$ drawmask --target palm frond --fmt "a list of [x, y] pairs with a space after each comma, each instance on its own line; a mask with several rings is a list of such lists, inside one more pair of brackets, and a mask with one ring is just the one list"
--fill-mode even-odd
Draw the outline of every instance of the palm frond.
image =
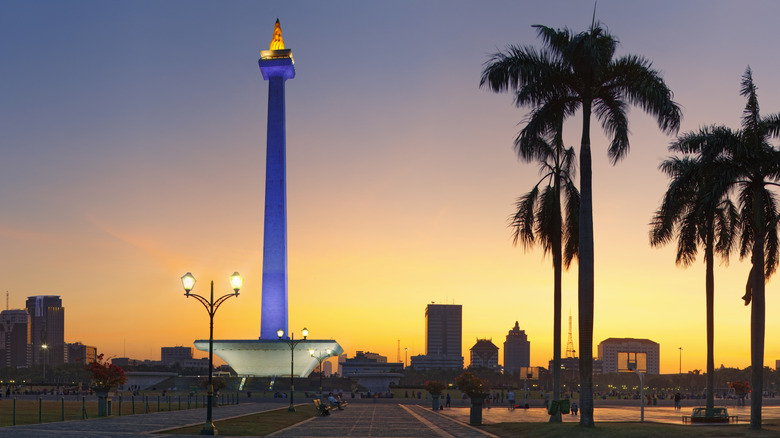
[[561, 238], [561, 219], [559, 194], [553, 184], [548, 186], [542, 191], [536, 212], [536, 227], [537, 239], [540, 243], [543, 249], [543, 254], [551, 253], [554, 250], [555, 246], [560, 244]]
[[609, 79], [608, 87], [626, 98], [630, 104], [638, 106], [655, 118], [660, 129], [666, 133], [675, 133], [679, 130], [682, 114], [680, 107], [673, 99], [673, 94], [663, 80], [660, 72], [652, 68], [651, 62], [642, 57], [634, 55], [628, 55], [619, 58], [610, 63], [608, 75]]
[[536, 239], [534, 234], [535, 224], [535, 213], [537, 200], [539, 193], [539, 188], [537, 184], [532, 190], [519, 198], [516, 202], [516, 212], [510, 219], [510, 225], [513, 229], [512, 241], [515, 246], [520, 242], [525, 250], [532, 248]]
[[537, 28], [537, 35], [543, 42], [546, 46], [558, 53], [563, 53], [571, 42], [571, 32], [568, 28], [558, 29], [554, 29], [550, 27], [542, 25], [533, 25], [532, 27]]
[[765, 251], [765, 278], [769, 278], [777, 269], [778, 263], [778, 251], [780, 248], [778, 241], [778, 233], [777, 226], [779, 215], [776, 198], [774, 193], [764, 188], [763, 192], [764, 202], [765, 229], [766, 231], [764, 253]]
[[760, 124], [759, 105], [757, 95], [757, 87], [752, 78], [752, 69], [748, 66], [742, 78], [740, 95], [747, 98], [745, 109], [743, 111], [742, 126], [745, 131], [757, 132]]
[[616, 95], [610, 95], [606, 93], [602, 93], [594, 103], [594, 113], [601, 124], [607, 136], [612, 138], [608, 151], [609, 160], [613, 165], [627, 154], [629, 150], [628, 126], [627, 111], [627, 105]]
[[572, 261], [577, 258], [579, 247], [579, 222], [580, 200], [579, 192], [571, 179], [566, 179], [563, 184], [566, 201], [563, 238], [563, 260], [564, 268], [568, 269]]

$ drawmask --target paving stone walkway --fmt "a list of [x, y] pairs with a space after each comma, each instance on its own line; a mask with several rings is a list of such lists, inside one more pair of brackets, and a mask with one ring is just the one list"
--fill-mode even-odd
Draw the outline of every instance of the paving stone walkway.
[[270, 435], [274, 437], [409, 437], [485, 438], [494, 436], [449, 417], [419, 406], [410, 404], [371, 403], [365, 404], [352, 403], [342, 411], [333, 411], [331, 415], [315, 418]]
[[[313, 418], [270, 435], [276, 437], [422, 437], [483, 438], [495, 436], [468, 425], [469, 407], [458, 407], [433, 412], [426, 403], [388, 399], [376, 403], [365, 401], [351, 402], [345, 410], [335, 411], [329, 416]], [[0, 437], [25, 438], [38, 438], [103, 437], [107, 438], [146, 437], [161, 437], [157, 433], [163, 430], [193, 425], [202, 425], [205, 419], [205, 408], [189, 410], [40, 424], [0, 428]], [[501, 422], [546, 422], [548, 418], [543, 408], [536, 407], [526, 410], [510, 411], [504, 407], [496, 407], [483, 410], [483, 420], [485, 424]], [[258, 402], [214, 408], [214, 420], [236, 417], [277, 409], [282, 406], [277, 402]], [[639, 406], [598, 406], [594, 415], [597, 422], [618, 421], [639, 422]], [[645, 408], [645, 421], [681, 424], [681, 415], [690, 413], [690, 407], [678, 412], [669, 406], [655, 406]], [[780, 420], [780, 406], [763, 406], [763, 420]], [[739, 416], [741, 422], [749, 421], [749, 407], [729, 407], [729, 414]], [[564, 415], [562, 420], [569, 422], [579, 421], [578, 416]], [[197, 436], [193, 435], [172, 435], [176, 437]]]
[[[206, 408], [186, 410], [99, 418], [18, 426], [11, 426], [0, 428], [0, 437], [27, 438], [40, 438], [59, 437], [63, 438], [78, 437], [124, 438], [129, 437], [147, 437], [154, 436], [160, 437], [164, 435], [151, 435], [157, 431], [165, 429], [182, 427], [204, 423], [206, 416]], [[221, 406], [213, 410], [213, 420], [217, 420], [256, 413], [280, 408], [280, 403], [244, 403], [237, 405]], [[185, 437], [188, 435], [167, 435], [175, 437]]]

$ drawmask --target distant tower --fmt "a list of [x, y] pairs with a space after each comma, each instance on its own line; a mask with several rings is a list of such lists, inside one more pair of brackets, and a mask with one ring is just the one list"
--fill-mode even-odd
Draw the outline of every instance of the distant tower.
[[26, 310], [22, 309], [20, 310], [7, 310], [0, 312], [0, 367], [28, 368], [31, 364], [31, 339], [30, 316]]
[[566, 357], [568, 358], [572, 358], [576, 357], [576, 351], [574, 350], [572, 334], [572, 318], [571, 313], [570, 311], [569, 320], [569, 327], [567, 344], [566, 351]]
[[269, 82], [268, 106], [264, 231], [261, 320], [261, 339], [277, 339], [276, 331], [280, 328], [289, 336], [288, 325], [287, 231], [286, 178], [286, 129], [285, 106], [285, 81], [296, 77], [291, 50], [285, 49], [279, 20], [277, 19], [269, 50], [260, 52], [262, 57], [258, 62], [263, 78]]
[[[57, 366], [67, 363], [67, 353], [64, 340], [64, 311], [61, 298], [57, 296], [30, 296], [26, 302], [26, 309], [30, 317], [31, 337], [31, 349], [32, 361], [34, 365], [46, 364], [52, 366]], [[45, 350], [42, 345], [46, 345]]]
[[505, 374], [511, 375], [517, 371], [522, 367], [526, 367], [530, 366], [530, 343], [524, 330], [519, 330], [519, 323], [517, 320], [514, 327], [508, 333], [504, 345], [504, 370]]
[[498, 369], [499, 348], [492, 343], [492, 339], [478, 339], [470, 351], [470, 368], [483, 368]]
[[462, 305], [438, 304], [429, 304], [426, 308], [426, 356], [438, 356], [461, 361], [462, 367]]

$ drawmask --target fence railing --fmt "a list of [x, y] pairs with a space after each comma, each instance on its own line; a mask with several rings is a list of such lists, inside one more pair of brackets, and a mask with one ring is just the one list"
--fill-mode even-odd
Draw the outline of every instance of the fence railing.
[[[0, 427], [7, 426], [94, 418], [98, 417], [98, 405], [97, 396], [87, 396], [23, 397], [15, 396], [11, 399], [0, 400]], [[109, 416], [120, 416], [203, 408], [207, 406], [207, 395], [147, 395], [141, 394], [137, 396], [132, 395], [128, 396], [122, 395], [113, 396], [109, 402], [107, 411]], [[239, 394], [230, 392], [215, 396], [214, 400], [215, 406], [239, 404]]]

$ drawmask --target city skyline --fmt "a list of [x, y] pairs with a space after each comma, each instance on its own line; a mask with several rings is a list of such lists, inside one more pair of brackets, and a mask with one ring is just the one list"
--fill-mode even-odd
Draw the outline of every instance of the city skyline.
[[[289, 263], [289, 328], [297, 334], [306, 326], [314, 338], [336, 338], [348, 354], [367, 349], [395, 359], [398, 339], [410, 356], [424, 354], [424, 307], [431, 302], [463, 305], [463, 352], [478, 338], [500, 339], [516, 320], [531, 340], [531, 365], [544, 366], [552, 357], [552, 266], [540, 251], [512, 247], [508, 221], [516, 199], [537, 181], [537, 167], [517, 161], [511, 146], [527, 110], [514, 108], [509, 94], [494, 94], [478, 88], [480, 72], [489, 55], [511, 44], [539, 46], [532, 24], [583, 30], [592, 23], [593, 5], [572, 1], [546, 3], [504, 2], [424, 2], [365, 3], [135, 2], [130, 3], [11, 1], [0, 4], [0, 38], [3, 48], [0, 118], [5, 154], [0, 166], [0, 198], [5, 208], [0, 218], [0, 290], [10, 291], [10, 309], [21, 309], [27, 296], [58, 295], [66, 301], [65, 340], [94, 345], [108, 356], [157, 357], [162, 346], [186, 345], [208, 336], [208, 322], [201, 309], [184, 299], [178, 277], [189, 271], [199, 280], [194, 292], [203, 292], [214, 279], [215, 294], [229, 292], [228, 276], [236, 270], [246, 278], [240, 297], [224, 304], [215, 320], [215, 339], [244, 339], [260, 337], [264, 168], [267, 90], [256, 64], [260, 51], [268, 48], [276, 18], [280, 18], [286, 46], [295, 51], [296, 78], [287, 91]], [[594, 345], [609, 337], [652, 339], [660, 344], [660, 373], [678, 372], [678, 347], [682, 347], [682, 370], [705, 369], [704, 265], [700, 258], [687, 270], [674, 266], [674, 245], [659, 249], [649, 247], [649, 224], [669, 181], [658, 169], [673, 138], [661, 134], [650, 117], [635, 109], [629, 112], [631, 153], [614, 168], [607, 160], [605, 138], [593, 124], [595, 259], [596, 279]], [[646, 56], [661, 73], [684, 109], [681, 134], [712, 123], [738, 127], [744, 101], [739, 95], [740, 75], [751, 65], [764, 114], [780, 112], [779, 63], [769, 34], [780, 5], [766, 2], [691, 1], [642, 4], [600, 1], [595, 15], [621, 42], [618, 52]], [[728, 266], [718, 261], [715, 273], [715, 366], [749, 366], [749, 309], [740, 301], [750, 266], [733, 255]], [[576, 262], [563, 278], [563, 308], [574, 315], [574, 340], [577, 345]], [[765, 365], [780, 359], [780, 344], [774, 341], [780, 321], [768, 317]], [[776, 277], [767, 282], [767, 313], [780, 307]], [[579, 144], [577, 121], [565, 125], [566, 146]]]

